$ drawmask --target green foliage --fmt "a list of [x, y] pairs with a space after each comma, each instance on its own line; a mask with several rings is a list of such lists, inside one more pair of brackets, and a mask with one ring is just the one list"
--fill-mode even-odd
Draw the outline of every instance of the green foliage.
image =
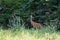
[[[0, 18], [8, 18], [12, 17], [13, 14], [15, 14], [22, 18], [24, 22], [25, 23], [29, 22], [30, 18], [29, 20], [29, 16], [32, 12], [32, 14], [34, 18], [32, 19], [36, 22], [39, 22], [40, 24], [40, 19], [41, 19], [45, 20], [43, 21], [45, 24], [46, 20], [47, 22], [51, 22], [49, 21], [52, 20], [58, 19], [60, 22], [60, 17], [59, 19], [60, 15], [60, 10], [59, 12], [60, 8], [60, 1], [58, 0], [0, 0], [0, 16], [1, 14]], [[2, 14], [3, 14], [3, 15], [2, 16]]]

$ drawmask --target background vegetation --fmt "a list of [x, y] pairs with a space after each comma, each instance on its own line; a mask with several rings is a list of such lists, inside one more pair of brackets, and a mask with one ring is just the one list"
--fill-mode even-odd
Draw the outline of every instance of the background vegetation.
[[[59, 10], [60, 10], [60, 1], [59, 0], [0, 0], [0, 19], [2, 24], [2, 23], [6, 26], [8, 23], [10, 27], [20, 24], [20, 27], [22, 24], [25, 24], [25, 26], [29, 26], [29, 20], [30, 20], [29, 16], [32, 13], [33, 16], [33, 21], [37, 22], [37, 23], [45, 24], [45, 25], [50, 25], [51, 22], [54, 22], [51, 24], [56, 23], [55, 25], [58, 23], [59, 24], [60, 18], [59, 18], [60, 16], [59, 15], [60, 15], [60, 11]], [[6, 20], [10, 20], [9, 23], [8, 22], [5, 22]], [[15, 14], [17, 16], [13, 17], [13, 14]], [[17, 24], [16, 22], [21, 22]], [[13, 22], [11, 22], [12, 20]], [[4, 24], [4, 22], [6, 23]], [[20, 20], [20, 21], [17, 21]], [[19, 19], [17, 20], [17, 19]], [[14, 24], [16, 24], [14, 25]], [[14, 19], [15, 19], [15, 20]], [[13, 20], [14, 20], [14, 21]], [[3, 22], [4, 21], [4, 22]], [[13, 24], [13, 25], [12, 24]]]

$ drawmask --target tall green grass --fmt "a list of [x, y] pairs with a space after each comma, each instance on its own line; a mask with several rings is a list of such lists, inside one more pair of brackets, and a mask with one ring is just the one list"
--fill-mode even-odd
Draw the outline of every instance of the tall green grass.
[[26, 29], [23, 27], [19, 28], [13, 30], [9, 29], [10, 30], [4, 30], [0, 29], [0, 40], [60, 40], [60, 32], [58, 32], [48, 27], [46, 27], [38, 29], [33, 29], [35, 28], [30, 29]]

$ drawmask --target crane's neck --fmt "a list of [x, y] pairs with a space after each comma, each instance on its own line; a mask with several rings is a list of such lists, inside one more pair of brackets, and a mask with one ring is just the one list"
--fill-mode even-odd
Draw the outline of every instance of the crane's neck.
[[32, 15], [30, 15], [30, 21], [32, 21]]

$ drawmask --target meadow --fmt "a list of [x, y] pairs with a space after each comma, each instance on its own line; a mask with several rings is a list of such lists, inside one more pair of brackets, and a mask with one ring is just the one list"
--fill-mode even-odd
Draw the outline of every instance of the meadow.
[[19, 27], [21, 28], [17, 28], [13, 30], [10, 29], [6, 30], [0, 29], [0, 40], [60, 40], [60, 32], [55, 30], [48, 27], [46, 27], [38, 29], [33, 29], [35, 28], [30, 29], [26, 29], [23, 27]]

